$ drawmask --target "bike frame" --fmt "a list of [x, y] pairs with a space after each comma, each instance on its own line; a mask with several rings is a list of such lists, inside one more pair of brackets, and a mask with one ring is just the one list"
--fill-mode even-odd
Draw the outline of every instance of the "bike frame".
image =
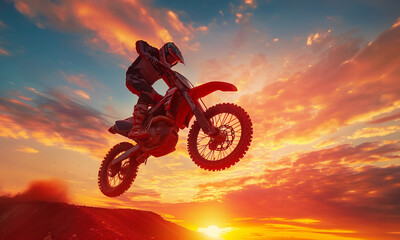
[[186, 101], [183, 102], [176, 117], [176, 125], [181, 129], [188, 127], [188, 125], [194, 114], [205, 134], [212, 130], [212, 126], [207, 126], [209, 123], [205, 118], [203, 114], [204, 110], [200, 104], [199, 99], [219, 90], [222, 91], [237, 91], [236, 86], [232, 84], [224, 82], [212, 81], [214, 82], [209, 82], [190, 89], [189, 91], [183, 91], [182, 94]]
[[[213, 81], [188, 89], [178, 89], [175, 87], [169, 89], [164, 97], [154, 108], [155, 110], [160, 104], [165, 104], [169, 106], [173, 95], [178, 91], [182, 94], [182, 97], [186, 100], [182, 102], [175, 118], [175, 124], [181, 129], [188, 127], [190, 121], [195, 115], [200, 126], [204, 132], [211, 136], [217, 133], [216, 129], [209, 122], [204, 115], [204, 110], [200, 104], [199, 99], [219, 90], [222, 91], [236, 91], [238, 90], [234, 84], [223, 82]], [[111, 162], [111, 166], [120, 162], [134, 154], [137, 150], [141, 149], [138, 144], [115, 159]]]

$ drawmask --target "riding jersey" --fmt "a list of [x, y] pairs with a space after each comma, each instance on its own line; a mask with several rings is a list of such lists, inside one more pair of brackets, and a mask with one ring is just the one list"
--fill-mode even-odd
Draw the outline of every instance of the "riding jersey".
[[156, 67], [159, 61], [159, 51], [157, 48], [153, 47], [143, 40], [136, 41], [136, 50], [139, 55], [136, 59], [128, 69], [126, 73], [127, 75], [129, 74], [140, 75], [149, 85], [153, 85], [157, 80], [161, 78], [161, 73]]

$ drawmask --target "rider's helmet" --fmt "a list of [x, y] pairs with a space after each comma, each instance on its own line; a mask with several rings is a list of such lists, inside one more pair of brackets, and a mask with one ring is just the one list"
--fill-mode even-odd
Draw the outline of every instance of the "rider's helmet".
[[180, 62], [184, 64], [184, 60], [182, 55], [178, 47], [172, 42], [168, 42], [161, 47], [159, 51], [160, 55], [160, 59], [162, 63], [172, 66], [176, 65], [179, 61]]

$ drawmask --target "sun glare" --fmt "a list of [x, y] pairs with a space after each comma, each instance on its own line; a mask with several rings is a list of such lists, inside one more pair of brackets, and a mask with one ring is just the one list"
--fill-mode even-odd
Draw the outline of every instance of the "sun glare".
[[198, 228], [198, 232], [202, 233], [208, 236], [218, 239], [222, 239], [221, 237], [222, 235], [231, 231], [232, 231], [232, 228], [228, 227], [229, 228], [220, 228], [216, 226], [212, 225], [206, 228]]

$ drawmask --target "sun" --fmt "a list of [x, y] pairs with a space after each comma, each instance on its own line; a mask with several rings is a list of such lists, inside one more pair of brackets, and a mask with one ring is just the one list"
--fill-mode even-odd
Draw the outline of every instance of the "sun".
[[212, 225], [206, 228], [198, 228], [198, 232], [204, 233], [205, 235], [218, 239], [222, 239], [221, 236], [226, 233], [232, 231], [232, 228], [228, 227], [229, 228], [220, 228], [214, 225]]

